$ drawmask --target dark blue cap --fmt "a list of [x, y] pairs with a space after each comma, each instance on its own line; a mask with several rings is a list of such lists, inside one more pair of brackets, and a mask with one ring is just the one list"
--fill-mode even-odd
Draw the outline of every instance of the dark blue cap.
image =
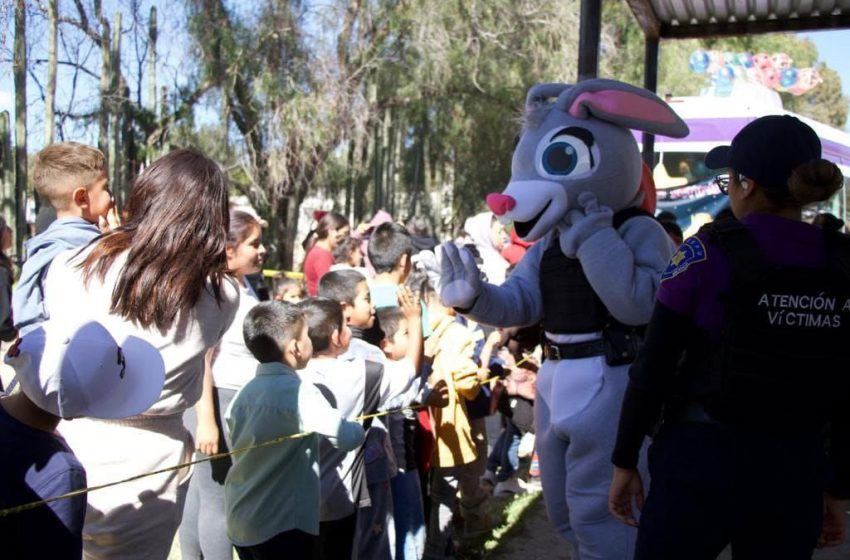
[[788, 115], [770, 115], [756, 119], [742, 128], [732, 141], [731, 146], [722, 146], [712, 149], [705, 157], [705, 165], [710, 169], [732, 168], [737, 172], [754, 180], [766, 188], [777, 191], [788, 191], [787, 182], [794, 168], [801, 164], [821, 158], [821, 142], [812, 128], [798, 119]]

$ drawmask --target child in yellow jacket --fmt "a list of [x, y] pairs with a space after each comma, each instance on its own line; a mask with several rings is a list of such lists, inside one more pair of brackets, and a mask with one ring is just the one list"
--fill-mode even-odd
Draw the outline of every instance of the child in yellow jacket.
[[452, 513], [460, 489], [460, 508], [468, 535], [470, 526], [481, 526], [480, 520], [485, 518], [487, 494], [480, 489], [478, 473], [471, 467], [477, 456], [477, 449], [473, 432], [467, 412], [466, 402], [475, 398], [480, 390], [477, 374], [478, 366], [473, 359], [475, 340], [471, 331], [456, 321], [452, 310], [443, 306], [432, 289], [426, 287], [425, 291], [431, 335], [425, 342], [425, 356], [431, 361], [432, 371], [428, 382], [432, 387], [442, 379], [448, 385], [448, 404], [444, 407], [429, 407], [436, 443], [432, 457], [430, 496], [432, 503], [428, 533], [425, 550], [425, 558], [445, 558], [452, 555], [451, 542]]

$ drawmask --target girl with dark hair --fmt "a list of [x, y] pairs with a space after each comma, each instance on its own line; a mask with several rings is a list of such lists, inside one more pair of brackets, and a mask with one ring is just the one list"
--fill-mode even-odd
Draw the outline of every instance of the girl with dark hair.
[[331, 266], [330, 270], [337, 270], [354, 269], [359, 271], [366, 275], [366, 270], [363, 266], [363, 253], [361, 249], [361, 240], [351, 236], [347, 236], [339, 242], [333, 253], [335, 260], [335, 264]]
[[333, 252], [341, 240], [345, 238], [350, 232], [350, 226], [346, 218], [340, 214], [333, 212], [326, 212], [318, 221], [315, 231], [315, 242], [308, 248], [303, 267], [309, 296], [316, 297], [319, 279], [326, 273], [335, 262]]
[[[134, 180], [123, 225], [81, 249], [64, 253], [55, 259], [46, 278], [45, 304], [52, 320], [68, 326], [89, 320], [100, 321], [110, 332], [136, 336], [153, 344], [160, 352], [165, 365], [165, 384], [159, 400], [142, 415], [122, 420], [98, 420], [82, 418], [60, 424], [60, 430], [86, 470], [91, 486], [128, 478], [188, 461], [193, 450], [192, 437], [183, 424], [182, 415], [202, 394], [204, 353], [217, 344], [233, 320], [239, 296], [235, 282], [227, 276], [226, 235], [229, 227], [227, 180], [217, 164], [197, 151], [182, 149], [160, 158]], [[180, 522], [189, 469], [169, 471], [90, 494], [84, 532], [85, 558], [166, 558]]]
[[[195, 429], [195, 446], [198, 458], [226, 451], [229, 437], [223, 415], [239, 389], [254, 377], [258, 363], [245, 344], [243, 334], [243, 323], [250, 310], [260, 302], [246, 277], [260, 271], [266, 251], [261, 241], [262, 229], [256, 218], [244, 211], [230, 210], [230, 225], [226, 240], [227, 268], [236, 279], [240, 288], [239, 306], [233, 322], [218, 345], [206, 353], [203, 394], [193, 409], [186, 410], [186, 423], [190, 430]], [[229, 457], [198, 464], [190, 482], [185, 509], [179, 532], [182, 559], [231, 560], [234, 548], [227, 537], [224, 501], [224, 480], [231, 464]]]

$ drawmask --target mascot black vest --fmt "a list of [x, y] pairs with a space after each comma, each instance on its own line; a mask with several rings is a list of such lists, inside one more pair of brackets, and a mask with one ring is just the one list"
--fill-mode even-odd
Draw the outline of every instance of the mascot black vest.
[[[556, 234], [550, 246], [545, 250], [540, 267], [540, 286], [544, 312], [543, 327], [546, 332], [557, 334], [576, 334], [600, 331], [609, 323], [610, 313], [588, 281], [579, 260], [563, 254]], [[638, 216], [652, 216], [640, 208], [627, 208], [614, 214], [612, 222], [615, 229], [629, 219]]]
[[705, 333], [694, 332], [677, 375], [679, 402], [698, 402], [717, 420], [762, 425], [783, 426], [822, 421], [832, 413], [833, 399], [850, 389], [850, 355], [846, 346], [850, 340], [850, 238], [834, 232], [823, 232], [828, 265], [817, 269], [774, 265], [765, 261], [750, 231], [737, 221], [704, 227], [712, 243], [726, 255], [732, 271], [730, 291], [723, 300], [723, 318], [719, 343], [709, 340]]

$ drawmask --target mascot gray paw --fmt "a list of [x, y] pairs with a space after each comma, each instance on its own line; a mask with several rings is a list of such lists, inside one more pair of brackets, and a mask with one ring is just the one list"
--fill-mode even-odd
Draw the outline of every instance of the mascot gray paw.
[[464, 309], [470, 309], [481, 291], [481, 280], [479, 270], [471, 253], [465, 249], [459, 249], [453, 242], [446, 242], [441, 247], [442, 254], [441, 265], [440, 297], [444, 305]]
[[600, 231], [612, 227], [613, 212], [610, 208], [599, 205], [596, 195], [590, 192], [582, 192], [578, 197], [578, 204], [582, 209], [574, 209], [569, 211], [565, 221], [570, 224], [560, 233], [559, 240], [562, 251], [566, 256], [575, 258], [580, 247], [589, 238]]

